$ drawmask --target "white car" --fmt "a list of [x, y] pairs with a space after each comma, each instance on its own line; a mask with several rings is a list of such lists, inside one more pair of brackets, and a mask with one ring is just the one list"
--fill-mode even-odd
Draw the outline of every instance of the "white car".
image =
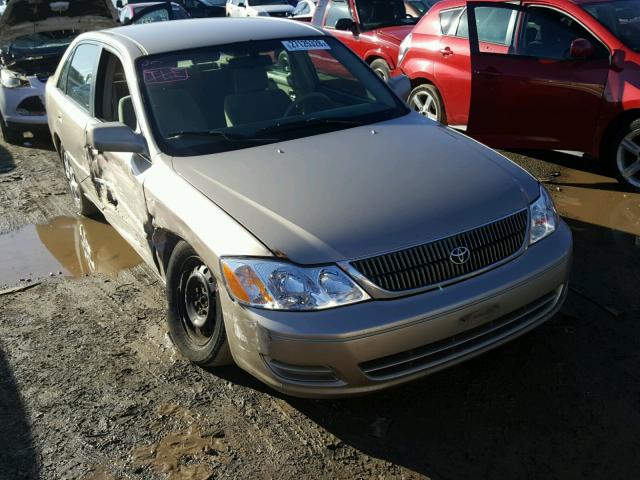
[[228, 0], [226, 4], [226, 15], [229, 17], [256, 17], [260, 16], [283, 17], [289, 16], [294, 9], [286, 0]]
[[312, 0], [300, 0], [290, 15], [290, 19], [291, 18], [301, 21], [311, 21], [312, 18], [316, 10], [316, 1]]
[[114, 18], [115, 12], [107, 0], [86, 0], [75, 4], [74, 8], [70, 8], [70, 1], [49, 2], [44, 0], [10, 0], [0, 20], [0, 126], [5, 141], [9, 143], [18, 143], [22, 140], [24, 132], [34, 132], [47, 128], [47, 118], [44, 99], [45, 85], [50, 75], [54, 73], [61, 57], [72, 40], [79, 34], [87, 31], [111, 27], [115, 25]]

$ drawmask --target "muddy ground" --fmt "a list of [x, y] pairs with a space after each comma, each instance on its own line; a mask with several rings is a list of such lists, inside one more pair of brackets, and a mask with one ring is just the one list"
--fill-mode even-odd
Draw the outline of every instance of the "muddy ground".
[[476, 359], [408, 385], [371, 396], [339, 401], [317, 401], [288, 398], [269, 390], [235, 367], [209, 372], [187, 363], [173, 348], [164, 330], [165, 306], [161, 284], [105, 224], [74, 218], [57, 158], [45, 141], [29, 147], [0, 146], [0, 479], [61, 479], [368, 478], [497, 479], [638, 478], [640, 459], [640, 194], [624, 194], [592, 164], [565, 154], [509, 154], [551, 185], [561, 210], [567, 215], [575, 236], [575, 258], [571, 292], [561, 313], [534, 332]]

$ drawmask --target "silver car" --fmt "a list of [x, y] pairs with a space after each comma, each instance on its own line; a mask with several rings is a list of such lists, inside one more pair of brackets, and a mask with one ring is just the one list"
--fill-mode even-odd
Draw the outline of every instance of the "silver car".
[[407, 92], [406, 78], [386, 84], [338, 40], [307, 24], [276, 19], [230, 19], [193, 20], [130, 26], [84, 34], [74, 41], [46, 88], [50, 129], [79, 212], [88, 215], [100, 210], [166, 283], [169, 330], [176, 347], [197, 365], [210, 366], [234, 362], [275, 389], [297, 396], [330, 397], [364, 393], [406, 382], [474, 356], [530, 330], [556, 313], [565, 297], [572, 252], [571, 231], [558, 217], [548, 193], [533, 177], [501, 155], [448, 128], [410, 111], [392, 89]]
[[44, 102], [45, 85], [48, 78], [54, 71], [67, 47], [78, 34], [86, 31], [115, 26], [113, 18], [114, 12], [106, 0], [85, 0], [71, 3], [40, 0], [11, 0], [0, 20], [0, 129], [6, 142], [11, 143], [20, 143], [25, 132], [46, 131], [47, 120]]

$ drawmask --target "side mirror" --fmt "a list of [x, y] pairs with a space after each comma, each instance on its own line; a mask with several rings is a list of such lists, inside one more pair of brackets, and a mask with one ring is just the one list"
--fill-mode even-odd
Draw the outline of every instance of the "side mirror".
[[406, 101], [408, 97], [411, 90], [411, 83], [409, 78], [405, 75], [402, 74], [398, 76], [390, 77], [387, 83], [392, 90], [404, 101]]
[[245, 8], [246, 6], [247, 5], [243, 2], [241, 2], [236, 5], [241, 8]]
[[348, 18], [340, 18], [336, 23], [334, 28], [337, 30], [346, 31], [351, 31], [354, 35], [358, 33], [357, 25], [352, 19]]
[[571, 42], [569, 53], [571, 58], [578, 59], [585, 59], [589, 57], [595, 53], [595, 49], [589, 40], [582, 38], [577, 38]]
[[117, 0], [116, 3], [116, 8], [120, 9], [123, 8], [123, 4], [122, 0]]
[[109, 122], [98, 124], [90, 125], [87, 130], [87, 142], [89, 146], [100, 152], [110, 152], [147, 153], [147, 143], [145, 139], [142, 135], [136, 133], [127, 126], [119, 122]]
[[624, 51], [620, 50], [613, 50], [611, 57], [611, 68], [615, 71], [622, 71], [624, 68], [625, 59], [625, 55]]

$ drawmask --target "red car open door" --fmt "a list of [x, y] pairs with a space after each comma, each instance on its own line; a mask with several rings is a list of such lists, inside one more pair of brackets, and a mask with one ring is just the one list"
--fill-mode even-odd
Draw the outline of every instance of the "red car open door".
[[[586, 151], [590, 148], [609, 70], [609, 52], [601, 42], [570, 16], [556, 9], [542, 5], [493, 2], [468, 2], [467, 8], [472, 74], [470, 108], [467, 132], [478, 139], [493, 146], [508, 148], [542, 148]], [[508, 47], [501, 52], [478, 48], [481, 42], [496, 42]]]

